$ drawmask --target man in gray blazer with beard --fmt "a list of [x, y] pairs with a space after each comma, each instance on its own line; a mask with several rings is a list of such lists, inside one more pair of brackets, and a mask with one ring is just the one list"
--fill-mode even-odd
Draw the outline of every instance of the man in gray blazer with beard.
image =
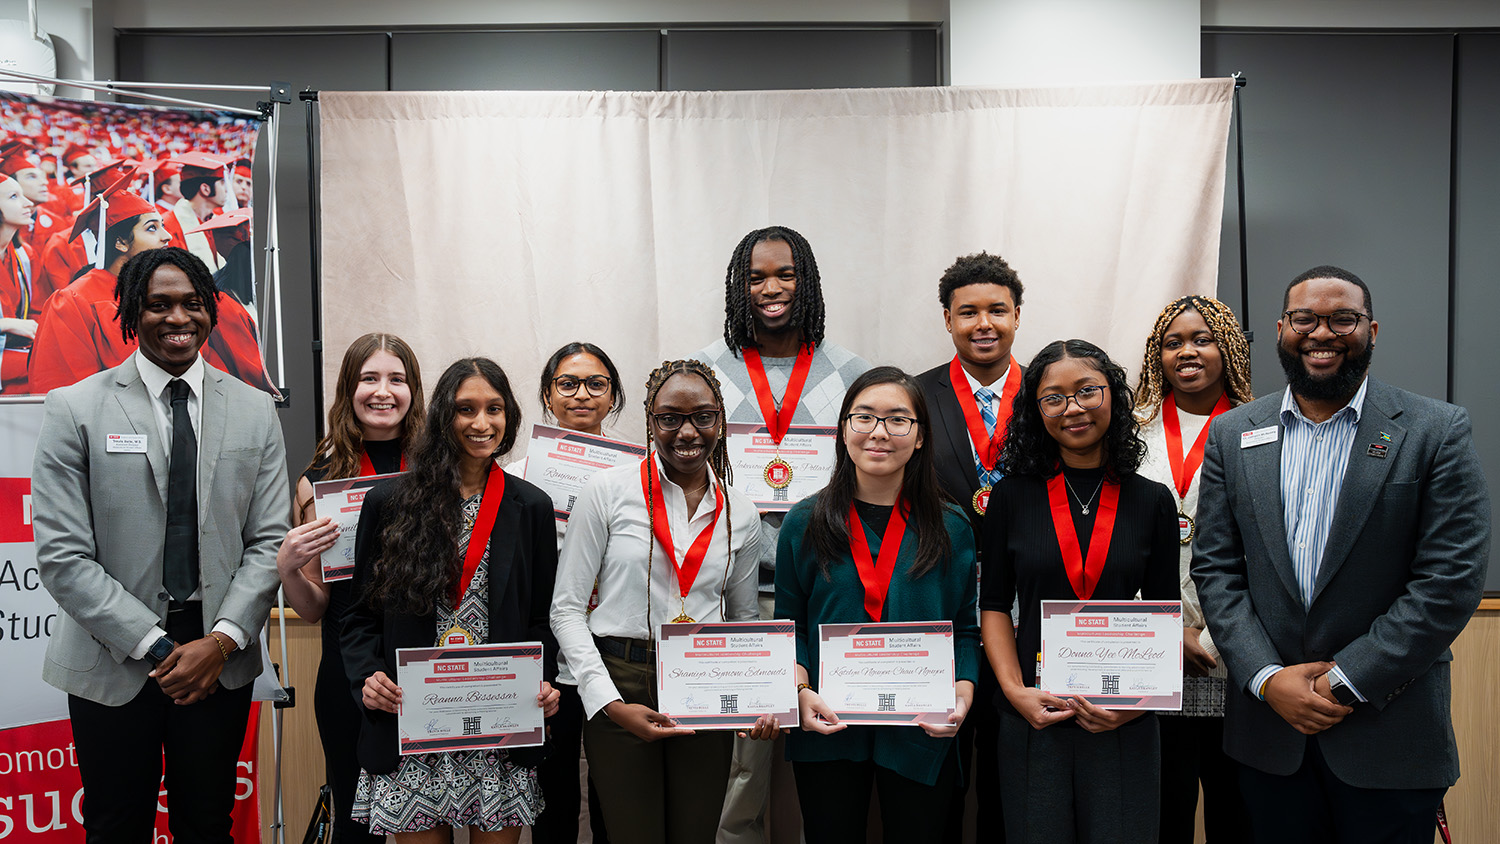
[[1278, 330], [1278, 353], [1290, 387], [1225, 413], [1213, 423], [1204, 459], [1192, 573], [1209, 626], [1229, 667], [1231, 688], [1226, 704], [1225, 751], [1244, 764], [1242, 787], [1257, 842], [1431, 842], [1441, 799], [1460, 774], [1450, 714], [1450, 646], [1479, 605], [1489, 557], [1491, 527], [1488, 489], [1472, 445], [1469, 418], [1464, 409], [1392, 387], [1366, 375], [1378, 331], [1368, 288], [1356, 275], [1327, 265], [1305, 272], [1288, 286]]
[[206, 364], [198, 354], [216, 323], [216, 288], [203, 262], [182, 249], [167, 248], [143, 252], [122, 267], [117, 288], [120, 327], [127, 342], [138, 337], [139, 350], [118, 366], [48, 394], [33, 469], [34, 528], [40, 577], [59, 607], [59, 626], [48, 647], [43, 678], [67, 694], [84, 797], [82, 811], [88, 841], [150, 841], [165, 753], [170, 828], [176, 840], [230, 844], [237, 758], [247, 724], [253, 678], [263, 670], [256, 642], [278, 584], [274, 557], [287, 529], [289, 507], [282, 434], [269, 396]]

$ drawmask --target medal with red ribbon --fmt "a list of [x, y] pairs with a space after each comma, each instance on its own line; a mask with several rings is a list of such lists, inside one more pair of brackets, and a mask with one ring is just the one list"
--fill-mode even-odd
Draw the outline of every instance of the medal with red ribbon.
[[767, 465], [764, 471], [764, 480], [772, 489], [781, 490], [789, 486], [793, 475], [792, 466], [779, 456], [779, 445], [790, 428], [812, 364], [814, 348], [811, 344], [804, 344], [799, 349], [785, 393], [779, 408], [775, 403], [761, 356], [754, 348], [743, 348], [742, 353], [759, 407], [772, 441], [778, 448], [778, 453]]
[[1179, 503], [1179, 543], [1185, 545], [1189, 544], [1194, 536], [1196, 529], [1195, 521], [1183, 511], [1182, 503], [1202, 462], [1209, 428], [1214, 418], [1229, 410], [1231, 406], [1227, 394], [1222, 394], [1214, 406], [1209, 417], [1187, 454], [1184, 457], [1181, 425], [1176, 406], [1174, 394], [1169, 392], [1164, 399], [1161, 411], [1167, 449], [1167, 455]]
[[968, 390], [968, 381], [959, 358], [956, 354], [949, 366], [949, 379], [964, 417], [973, 449], [981, 469], [979, 487], [970, 503], [979, 516], [985, 513], [993, 483], [992, 479], [1003, 447], [1006, 429], [1012, 413], [1013, 400], [1019, 389], [1021, 378], [1021, 369], [1013, 356], [1010, 360], [1007, 375], [998, 399], [998, 409], [993, 433], [988, 431], [973, 393]]
[[[483, 492], [479, 510], [471, 529], [461, 576], [454, 593], [453, 607], [457, 610], [475, 574], [488, 546], [505, 489], [505, 471], [491, 464]], [[476, 637], [456, 623], [442, 636], [444, 644], [473, 644]]]
[[864, 589], [864, 607], [873, 622], [882, 621], [883, 608], [889, 589], [906, 524], [903, 502], [898, 502], [892, 512], [881, 539], [878, 555], [873, 558], [863, 524], [859, 518], [855, 505], [851, 502], [848, 521], [851, 552], [858, 574]]
[[[370, 477], [378, 474], [374, 467], [368, 452], [362, 451], [360, 464], [359, 477]], [[400, 466], [399, 471], [406, 471], [406, 455], [403, 453], [400, 460]]]
[[1117, 514], [1120, 484], [1106, 480], [1102, 483], [1102, 496], [1091, 534], [1086, 560], [1080, 548], [1063, 475], [1059, 473], [1046, 481], [1051, 517], [1067, 575], [1077, 599], [1090, 600], [1099, 580], [1106, 561]]
[[715, 486], [715, 509], [710, 523], [702, 529], [689, 548], [681, 564], [678, 563], [660, 483], [650, 484], [650, 474], [655, 471], [650, 455], [641, 461], [641, 479], [643, 492], [651, 509], [654, 539], [661, 545], [675, 572], [680, 592], [680, 613], [671, 623], [691, 623], [695, 621], [686, 612], [685, 601], [706, 557], [713, 533], [724, 506], [724, 496], [720, 487]]

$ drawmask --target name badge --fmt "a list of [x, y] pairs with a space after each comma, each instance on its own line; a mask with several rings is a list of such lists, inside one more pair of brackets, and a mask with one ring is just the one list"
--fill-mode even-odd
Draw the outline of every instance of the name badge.
[[1277, 441], [1279, 434], [1279, 426], [1274, 425], [1263, 428], [1242, 432], [1240, 446], [1243, 449]]
[[147, 453], [147, 437], [143, 434], [108, 434], [106, 440], [106, 447], [107, 453]]

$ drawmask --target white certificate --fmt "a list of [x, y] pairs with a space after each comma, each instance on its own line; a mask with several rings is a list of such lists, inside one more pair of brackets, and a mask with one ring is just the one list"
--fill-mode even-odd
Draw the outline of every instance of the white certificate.
[[1040, 688], [1056, 696], [1080, 696], [1105, 709], [1181, 710], [1182, 692], [1182, 618], [1180, 601], [1072, 601], [1041, 601], [1041, 662], [1039, 668]]
[[659, 711], [675, 719], [682, 726], [697, 729], [746, 729], [753, 726], [760, 715], [776, 715], [784, 727], [798, 724], [795, 627], [791, 620], [760, 621], [704, 623], [669, 623], [660, 625], [657, 648]]
[[325, 583], [351, 579], [355, 568], [354, 553], [358, 520], [365, 496], [375, 484], [398, 476], [402, 473], [380, 475], [322, 481], [312, 484], [315, 517], [331, 517], [338, 528], [338, 537], [333, 547], [321, 555], [322, 578]]
[[778, 445], [771, 437], [766, 426], [749, 423], [728, 423], [727, 449], [737, 488], [756, 504], [760, 512], [785, 512], [800, 500], [821, 490], [831, 479], [835, 458], [835, 444], [838, 427], [792, 426]]
[[400, 754], [405, 755], [433, 752], [542, 745], [544, 738], [544, 716], [536, 697], [541, 691], [543, 647], [540, 642], [526, 642], [397, 649], [397, 683], [402, 689], [402, 706], [398, 717]]
[[631, 461], [640, 461], [646, 454], [645, 446], [545, 425], [534, 425], [526, 454], [526, 466], [523, 477], [546, 492], [553, 499], [555, 520], [563, 524], [567, 521], [581, 489], [595, 472]]
[[956, 705], [953, 629], [952, 621], [934, 622], [899, 622], [820, 625], [818, 693], [843, 724], [946, 724]]

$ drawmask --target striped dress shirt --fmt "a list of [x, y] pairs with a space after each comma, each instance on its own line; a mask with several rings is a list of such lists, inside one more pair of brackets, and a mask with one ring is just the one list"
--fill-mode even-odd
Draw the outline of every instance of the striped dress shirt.
[[[1303, 415], [1290, 388], [1286, 389], [1280, 411], [1283, 441], [1280, 462], [1280, 487], [1288, 549], [1304, 606], [1310, 605], [1356, 433], [1368, 384], [1365, 378], [1349, 403], [1323, 422], [1314, 423]], [[1250, 690], [1257, 695], [1267, 679], [1283, 666], [1273, 664], [1263, 668], [1251, 679]], [[1365, 699], [1337, 666], [1330, 670], [1349, 687], [1361, 701]]]

